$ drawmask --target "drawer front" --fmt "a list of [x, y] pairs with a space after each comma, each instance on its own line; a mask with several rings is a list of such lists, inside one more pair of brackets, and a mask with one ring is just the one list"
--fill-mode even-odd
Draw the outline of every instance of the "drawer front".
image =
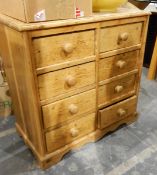
[[109, 126], [125, 118], [130, 115], [135, 113], [136, 111], [136, 106], [137, 100], [136, 96], [135, 96], [131, 98], [123, 101], [114, 105], [111, 106], [99, 111], [99, 127], [100, 129], [104, 129], [104, 128]]
[[136, 50], [136, 51], [129, 52], [117, 55], [111, 56], [113, 57], [108, 57], [100, 60], [99, 65], [99, 81], [102, 81], [113, 77], [133, 70], [137, 68], [137, 62], [139, 54], [139, 51]]
[[95, 113], [94, 113], [84, 117], [83, 117], [78, 120], [76, 120], [73, 122], [58, 129], [51, 131], [47, 133], [46, 134], [46, 138], [47, 150], [48, 152], [53, 151], [60, 148], [65, 145], [72, 142], [77, 139], [95, 130], [95, 124], [96, 122]]
[[101, 29], [100, 40], [100, 52], [104, 52], [114, 50], [131, 46], [138, 44], [141, 42], [141, 35], [142, 27], [142, 23], [136, 23], [132, 24], [128, 24], [119, 26], [116, 26], [104, 28]]
[[60, 35], [52, 36], [37, 38], [33, 40], [34, 54], [35, 52], [36, 67], [39, 68], [54, 64], [56, 64], [64, 62], [78, 59], [82, 59], [86, 57], [93, 56], [94, 54], [94, 30], [89, 30], [91, 31], [85, 31], [73, 33], [64, 34]]
[[48, 105], [42, 107], [44, 124], [45, 128], [46, 128], [59, 124], [68, 120], [73, 120], [78, 116], [96, 109], [96, 90], [94, 89], [87, 92], [82, 93], [78, 95], [73, 96], [69, 98], [64, 99]]
[[57, 96], [73, 90], [76, 90], [77, 88], [81, 88], [95, 83], [95, 62], [91, 62], [85, 64], [76, 66], [69, 68], [64, 69], [52, 72], [38, 76], [38, 84], [39, 88], [40, 98], [42, 100]]
[[132, 74], [134, 75], [130, 75], [119, 80], [114, 81], [110, 83], [108, 83], [99, 87], [98, 94], [98, 101], [99, 105], [105, 105], [110, 104], [119, 100], [135, 93], [135, 86], [136, 78], [136, 74]]

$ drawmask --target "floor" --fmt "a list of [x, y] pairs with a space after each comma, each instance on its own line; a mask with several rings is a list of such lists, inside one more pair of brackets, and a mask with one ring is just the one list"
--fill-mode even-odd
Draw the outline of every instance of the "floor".
[[78, 150], [73, 151], [65, 155], [63, 160], [55, 166], [45, 171], [40, 170], [36, 164], [34, 159], [30, 151], [24, 144], [20, 137], [18, 136], [14, 127], [14, 117], [10, 116], [9, 118], [5, 119], [0, 118], [0, 175], [69, 175], [157, 175], [157, 81], [148, 81], [146, 78], [147, 70], [148, 69], [144, 68], [142, 78], [139, 101], [138, 110], [140, 113], [138, 121], [134, 123], [129, 126], [124, 126], [120, 128], [115, 132], [105, 137], [98, 142], [85, 145], [84, 147]]

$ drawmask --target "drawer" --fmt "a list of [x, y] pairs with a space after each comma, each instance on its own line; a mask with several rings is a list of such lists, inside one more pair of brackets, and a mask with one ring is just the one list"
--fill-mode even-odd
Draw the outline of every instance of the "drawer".
[[98, 104], [101, 105], [105, 105], [110, 104], [117, 101], [129, 96], [130, 95], [134, 94], [135, 92], [136, 78], [136, 74], [133, 74], [125, 77], [112, 82], [99, 86], [98, 93]]
[[135, 23], [131, 24], [127, 24], [118, 26], [114, 26], [110, 27], [102, 28], [100, 34], [100, 52], [104, 52], [114, 50], [131, 46], [139, 44], [141, 41], [141, 35], [142, 27], [142, 23]]
[[95, 54], [94, 51], [94, 30], [90, 30], [88, 31], [77, 32], [71, 33], [58, 35], [36, 38], [33, 40], [34, 54], [35, 54], [36, 68], [39, 68], [47, 66], [54, 64], [58, 64], [64, 62], [79, 59], [83, 59], [86, 57], [92, 56]]
[[60, 148], [65, 145], [70, 143], [79, 138], [95, 130], [95, 124], [96, 122], [95, 113], [91, 114], [88, 115], [88, 116], [80, 118], [79, 120], [75, 120], [75, 121], [69, 124], [55, 130], [49, 131], [51, 132], [46, 133], [46, 138], [47, 150], [48, 152], [53, 151]]
[[43, 115], [44, 127], [46, 128], [59, 124], [68, 120], [72, 120], [76, 118], [78, 116], [96, 109], [96, 90], [94, 89], [87, 92], [82, 93], [78, 95], [73, 96], [69, 98], [64, 99], [48, 105], [46, 105], [42, 107]]
[[99, 63], [99, 81], [102, 81], [122, 74], [133, 70], [137, 68], [137, 62], [139, 54], [139, 51], [137, 50], [135, 51], [129, 52], [117, 55], [116, 55], [109, 57], [101, 59]]
[[88, 63], [72, 67], [56, 71], [47, 73], [42, 75], [38, 76], [38, 82], [40, 97], [41, 100], [47, 99], [53, 97], [69, 92], [78, 88], [82, 88], [84, 87], [95, 83], [95, 62], [92, 62]]
[[104, 128], [109, 126], [125, 118], [130, 115], [135, 113], [136, 111], [136, 107], [137, 99], [135, 95], [134, 97], [132, 97], [128, 99], [116, 104], [101, 110], [99, 110], [99, 127], [100, 129], [104, 129]]

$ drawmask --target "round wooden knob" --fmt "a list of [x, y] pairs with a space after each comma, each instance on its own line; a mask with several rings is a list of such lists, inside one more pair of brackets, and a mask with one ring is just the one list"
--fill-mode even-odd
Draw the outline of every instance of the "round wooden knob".
[[125, 67], [126, 66], [126, 62], [122, 60], [119, 60], [116, 64], [117, 67], [121, 69]]
[[75, 104], [71, 104], [69, 107], [69, 111], [71, 114], [75, 114], [78, 113], [78, 108]]
[[80, 134], [79, 133], [78, 129], [74, 128], [73, 127], [70, 131], [72, 137], [76, 137]]
[[126, 110], [125, 110], [121, 108], [119, 110], [118, 108], [117, 114], [121, 117], [125, 116], [126, 114]]
[[129, 36], [130, 35], [126, 32], [119, 35], [119, 40], [122, 41], [127, 41]]
[[64, 52], [68, 54], [72, 53], [72, 52], [74, 48], [72, 44], [70, 43], [66, 43], [65, 45], [64, 43], [63, 50]]
[[119, 93], [123, 91], [124, 87], [119, 85], [115, 87], [115, 92]]
[[76, 78], [70, 75], [68, 75], [65, 80], [68, 86], [70, 86], [70, 87], [75, 85], [76, 83]]

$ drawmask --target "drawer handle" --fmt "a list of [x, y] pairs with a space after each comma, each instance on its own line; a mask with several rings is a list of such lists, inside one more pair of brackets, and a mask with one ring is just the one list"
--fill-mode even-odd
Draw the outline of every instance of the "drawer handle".
[[68, 75], [65, 80], [66, 84], [71, 87], [72, 85], [73, 87], [76, 83], [76, 78], [70, 75]]
[[78, 129], [74, 128], [73, 127], [70, 131], [72, 137], [76, 137], [80, 134], [79, 133]]
[[127, 41], [129, 36], [130, 35], [126, 32], [121, 34], [120, 33], [118, 40], [119, 45], [121, 41]]
[[127, 111], [121, 108], [119, 110], [118, 108], [117, 114], [121, 117], [125, 116], [127, 112], [125, 112]]
[[72, 53], [72, 52], [74, 48], [72, 44], [70, 43], [66, 43], [63, 47], [63, 51], [68, 54]]
[[121, 69], [125, 67], [126, 65], [126, 61], [120, 60], [118, 62], [117, 60], [116, 66]]
[[69, 107], [69, 112], [72, 114], [77, 114], [78, 112], [78, 108], [75, 104], [71, 104]]
[[119, 85], [115, 87], [115, 92], [118, 93], [122, 92], [124, 88], [125, 87]]

